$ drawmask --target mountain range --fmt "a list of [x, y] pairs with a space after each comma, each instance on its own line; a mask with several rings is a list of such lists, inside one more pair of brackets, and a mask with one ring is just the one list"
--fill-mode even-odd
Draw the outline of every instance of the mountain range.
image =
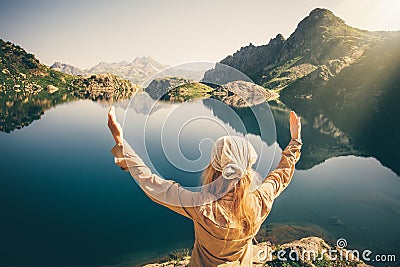
[[135, 84], [144, 88], [149, 85], [152, 79], [164, 77], [184, 77], [189, 79], [193, 79], [198, 81], [202, 79], [206, 70], [194, 70], [190, 68], [190, 64], [186, 64], [174, 66], [170, 66], [162, 64], [150, 57], [145, 56], [143, 57], [137, 57], [131, 62], [124, 61], [111, 63], [103, 62], [84, 70], [82, 70], [72, 65], [60, 62], [56, 62], [49, 68], [68, 74], [72, 75], [87, 76], [99, 74], [113, 74], [130, 81]]
[[98, 74], [111, 73], [115, 75], [119, 76], [132, 82], [141, 85], [152, 76], [157, 73], [169, 67], [160, 63], [150, 57], [137, 57], [131, 62], [124, 61], [118, 62], [113, 63], [101, 62], [94, 66], [84, 70], [82, 70], [72, 65], [66, 64], [67, 63], [55, 62], [50, 68], [69, 74], [74, 75], [89, 76], [94, 74]]

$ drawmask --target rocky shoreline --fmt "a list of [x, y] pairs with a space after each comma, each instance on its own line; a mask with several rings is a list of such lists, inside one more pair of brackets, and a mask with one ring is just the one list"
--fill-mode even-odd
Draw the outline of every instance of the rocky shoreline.
[[[320, 226], [309, 224], [302, 225], [296, 224], [282, 224], [270, 223], [272, 224], [263, 225], [256, 237], [258, 243], [253, 244], [253, 267], [270, 266], [332, 266], [349, 266], [366, 267], [371, 266], [360, 260], [354, 252], [350, 249], [338, 247], [335, 238]], [[138, 266], [151, 267], [183, 267], [189, 265], [190, 259], [191, 249], [181, 249], [183, 250], [174, 251], [151, 262], [145, 263]], [[277, 253], [280, 253], [280, 258], [277, 257]]]
[[[330, 245], [323, 239], [319, 237], [312, 236], [282, 244], [275, 245], [270, 242], [263, 242], [253, 245], [253, 267], [270, 266], [328, 266], [347, 266], [366, 267], [373, 266], [367, 264], [358, 258], [356, 254], [351, 250]], [[163, 258], [157, 263], [152, 263], [141, 265], [145, 267], [187, 267], [190, 261], [190, 251], [186, 248], [185, 250], [177, 251], [171, 253]], [[275, 251], [280, 251], [281, 259], [278, 258]], [[335, 251], [336, 253], [332, 255], [329, 255], [328, 251]], [[236, 265], [223, 265], [226, 266], [238, 266]]]

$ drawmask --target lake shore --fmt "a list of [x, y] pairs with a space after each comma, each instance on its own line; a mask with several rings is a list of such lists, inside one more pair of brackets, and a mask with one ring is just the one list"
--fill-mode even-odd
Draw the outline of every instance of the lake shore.
[[[274, 245], [269, 242], [264, 242], [253, 245], [253, 267], [270, 266], [349, 266], [366, 267], [373, 266], [367, 264], [361, 260], [350, 250], [340, 248], [331, 246], [323, 239], [315, 236], [311, 236], [283, 244]], [[154, 261], [156, 263], [150, 263], [138, 266], [151, 267], [183, 267], [188, 266], [190, 259], [189, 250], [180, 250], [182, 251], [171, 252], [169, 255]], [[287, 252], [283, 255], [283, 259], [278, 259], [275, 254], [271, 254], [274, 251]], [[332, 256], [329, 255], [329, 251], [338, 252]], [[311, 253], [315, 251], [315, 258]], [[342, 260], [340, 255], [345, 256]], [[291, 254], [292, 251], [297, 254]], [[286, 264], [294, 264], [292, 265], [284, 265]]]
[[[320, 266], [318, 262], [323, 262], [324, 266], [331, 266], [341, 264], [341, 266], [372, 266], [366, 264], [350, 251], [343, 248], [337, 247], [335, 239], [331, 234], [321, 227], [317, 225], [307, 224], [292, 224], [270, 223], [262, 226], [256, 238], [259, 243], [253, 244], [253, 266], [284, 266], [285, 261], [278, 260], [276, 255], [268, 254], [269, 256], [264, 252], [268, 252], [283, 250], [287, 252], [292, 250], [299, 254], [299, 259], [292, 261], [288, 259], [287, 263], [300, 264], [303, 266]], [[181, 249], [153, 259], [136, 266], [155, 267], [183, 267], [189, 265], [191, 249]], [[339, 255], [349, 255], [347, 259], [335, 259], [327, 253], [331, 250], [337, 250]], [[304, 251], [315, 251], [316, 255], [315, 260], [309, 260], [306, 256], [304, 259], [300, 257]]]

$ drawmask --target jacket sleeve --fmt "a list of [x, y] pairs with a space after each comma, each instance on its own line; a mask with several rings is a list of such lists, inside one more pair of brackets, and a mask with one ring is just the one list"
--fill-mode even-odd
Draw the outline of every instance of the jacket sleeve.
[[194, 213], [193, 207], [190, 206], [192, 199], [196, 194], [184, 188], [178, 183], [171, 180], [166, 180], [151, 172], [151, 171], [142, 160], [129, 145], [125, 140], [124, 145], [120, 144], [113, 147], [111, 151], [113, 154], [115, 163], [124, 170], [129, 171], [131, 175], [136, 181], [144, 192], [151, 200], [172, 210], [188, 218], [193, 219]]
[[271, 209], [274, 199], [278, 197], [281, 193], [289, 184], [293, 176], [295, 168], [295, 165], [298, 161], [300, 157], [301, 152], [300, 151], [302, 144], [301, 140], [296, 139], [292, 139], [286, 148], [282, 152], [282, 156], [280, 162], [274, 171], [268, 174], [262, 185], [256, 190], [256, 192], [261, 201], [262, 209], [264, 214], [268, 215], [270, 209]]

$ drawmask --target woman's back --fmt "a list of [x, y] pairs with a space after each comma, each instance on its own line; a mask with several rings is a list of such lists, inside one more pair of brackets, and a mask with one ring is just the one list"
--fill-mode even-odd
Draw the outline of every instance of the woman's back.
[[[208, 266], [252, 266], [252, 239], [271, 210], [273, 202], [288, 185], [293, 175], [296, 163], [299, 159], [301, 146], [299, 118], [292, 112], [290, 118], [291, 134], [292, 138], [289, 144], [282, 152], [282, 157], [278, 165], [255, 190], [251, 191], [251, 183], [254, 176], [251, 167], [255, 162], [257, 155], [251, 145], [236, 137], [223, 137], [215, 142], [220, 142], [213, 154], [210, 165], [204, 172], [207, 179], [205, 183], [211, 191], [192, 192], [184, 188], [174, 181], [163, 179], [152, 172], [135, 152], [122, 138], [122, 131], [120, 126], [115, 120], [115, 115], [111, 109], [109, 115], [109, 126], [117, 145], [111, 150], [115, 157], [115, 163], [123, 169], [128, 170], [143, 190], [153, 201], [166, 207], [194, 221], [195, 237], [195, 242], [190, 263], [191, 267]], [[214, 201], [207, 201], [214, 198]]]
[[[230, 211], [234, 197], [232, 192], [217, 201], [204, 205], [198, 208], [194, 216], [195, 242], [191, 260], [191, 266], [216, 266], [228, 263], [234, 266], [251, 266], [252, 256], [252, 240], [254, 236], [258, 231], [262, 221], [260, 205], [255, 205], [260, 215], [255, 223], [254, 232], [244, 235], [240, 225], [233, 220]], [[252, 197], [254, 201], [258, 202], [253, 194]]]

